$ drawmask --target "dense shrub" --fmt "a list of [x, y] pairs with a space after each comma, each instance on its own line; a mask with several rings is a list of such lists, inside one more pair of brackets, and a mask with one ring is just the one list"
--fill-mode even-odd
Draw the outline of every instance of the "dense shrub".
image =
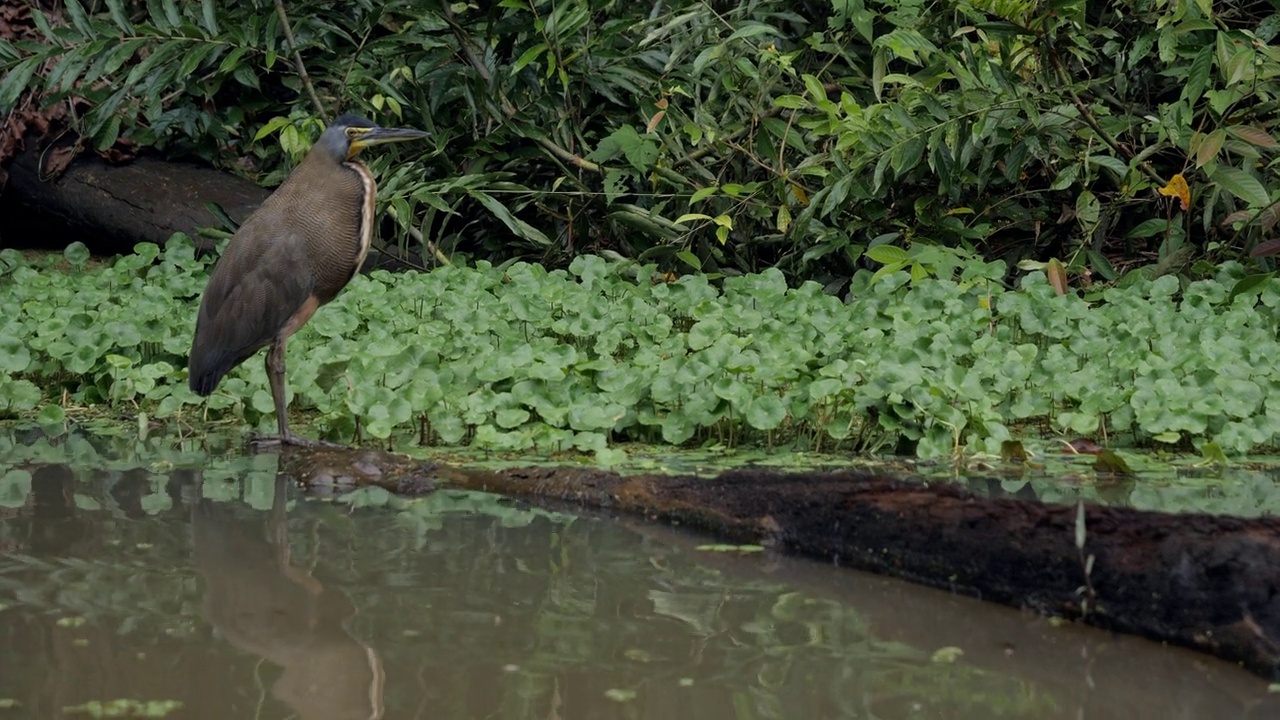
[[[311, 82], [303, 83], [273, 2], [198, 3], [64, 0], [30, 8], [31, 38], [0, 43], [0, 114], [39, 103], [73, 103], [76, 128], [100, 151], [124, 136], [141, 145], [257, 170], [265, 183], [277, 182], [319, 129], [318, 115], [356, 109], [383, 121], [431, 129], [437, 150], [425, 157], [374, 159], [402, 241], [429, 258], [435, 249], [499, 261], [514, 256], [562, 266], [578, 252], [617, 254], [672, 269], [734, 274], [778, 267], [785, 275], [843, 288], [875, 245], [892, 245], [913, 254], [935, 244], [1013, 262], [1058, 256], [1071, 274], [1090, 270], [1105, 279], [1136, 267], [1146, 277], [1178, 272], [1188, 279], [1212, 274], [1193, 261], [1233, 259], [1269, 240], [1276, 220], [1273, 162], [1280, 54], [1270, 44], [1280, 23], [1270, 4], [1127, 1], [1109, 3], [1009, 0], [933, 3], [911, 0], [680, 2], [649, 5], [600, 0], [534, 0], [478, 6], [419, 2], [291, 2], [289, 23]], [[1183, 200], [1155, 193], [1177, 176], [1186, 182]]]

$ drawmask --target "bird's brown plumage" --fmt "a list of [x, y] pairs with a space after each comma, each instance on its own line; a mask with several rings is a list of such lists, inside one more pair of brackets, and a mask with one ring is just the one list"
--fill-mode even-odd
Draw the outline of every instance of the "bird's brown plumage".
[[361, 235], [365, 198], [361, 173], [369, 173], [358, 161], [346, 161], [340, 173], [331, 172], [328, 158], [314, 152], [308, 155], [293, 173], [236, 232], [214, 270], [202, 299], [189, 365], [190, 387], [202, 396], [210, 394], [225, 374], [266, 345], [272, 344], [297, 311], [313, 296], [319, 306], [331, 301], [350, 280], [367, 248]]

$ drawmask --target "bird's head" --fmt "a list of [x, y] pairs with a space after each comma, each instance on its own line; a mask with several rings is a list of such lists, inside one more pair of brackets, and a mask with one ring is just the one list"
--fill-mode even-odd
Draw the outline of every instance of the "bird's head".
[[337, 118], [329, 125], [316, 143], [316, 147], [328, 153], [337, 163], [352, 159], [363, 149], [380, 144], [418, 139], [430, 134], [419, 130], [400, 128], [384, 128], [363, 117], [347, 114]]

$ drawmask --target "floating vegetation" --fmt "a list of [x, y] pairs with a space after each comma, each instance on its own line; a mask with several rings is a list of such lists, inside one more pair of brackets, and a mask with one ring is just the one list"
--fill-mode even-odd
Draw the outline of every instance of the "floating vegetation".
[[[582, 255], [565, 271], [523, 263], [363, 276], [291, 340], [290, 407], [327, 438], [474, 446], [495, 451], [605, 452], [623, 442], [771, 447], [865, 453], [905, 443], [923, 457], [945, 457], [964, 452], [1000, 457], [1007, 441], [1044, 431], [1108, 437], [1111, 445], [1204, 446], [1235, 455], [1280, 444], [1280, 406], [1267, 399], [1280, 381], [1280, 342], [1276, 334], [1280, 281], [1247, 282], [1241, 265], [1223, 264], [1215, 277], [1185, 284], [1171, 276], [1110, 288], [1087, 298], [1058, 295], [1040, 271], [1026, 275], [1017, 289], [1003, 288], [1004, 264], [972, 261], [949, 279], [894, 273], [854, 286], [847, 302], [810, 283], [790, 288], [777, 270], [712, 282], [698, 274], [669, 282], [652, 267]], [[209, 259], [197, 257], [191, 241], [179, 235], [163, 249], [141, 243], [134, 254], [91, 266], [81, 245], [70, 246], [64, 255], [30, 262], [15, 250], [0, 251], [0, 415], [57, 425], [101, 409], [199, 431], [212, 427], [271, 427], [273, 407], [263, 363], [250, 361], [235, 370], [207, 402], [187, 390], [185, 363], [198, 296], [207, 276]]]

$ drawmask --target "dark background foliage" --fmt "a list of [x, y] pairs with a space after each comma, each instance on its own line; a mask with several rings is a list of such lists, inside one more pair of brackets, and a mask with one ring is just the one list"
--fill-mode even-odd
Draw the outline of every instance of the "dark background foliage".
[[[1268, 253], [1277, 215], [1272, 193], [1279, 52], [1269, 45], [1280, 25], [1274, 2], [1156, 2], [851, 0], [629, 3], [601, 0], [508, 0], [484, 3], [388, 2], [177, 2], [173, 0], [47, 0], [6, 9], [0, 24], [0, 112], [12, 119], [53, 108], [93, 149], [104, 153], [121, 144], [206, 160], [275, 184], [304, 152], [327, 116], [356, 110], [381, 122], [429, 129], [435, 145], [372, 158], [400, 245], [425, 257], [522, 258], [560, 266], [583, 251], [642, 259], [674, 271], [734, 274], [772, 267], [840, 291], [858, 269], [910, 268], [915, 276], [950, 273], [971, 253], [1018, 262], [1060, 258], [1071, 275], [1117, 280], [1126, 274], [1204, 276], [1207, 262]], [[1179, 174], [1188, 183], [1188, 206], [1156, 192]], [[298, 49], [291, 54], [285, 19]]]

